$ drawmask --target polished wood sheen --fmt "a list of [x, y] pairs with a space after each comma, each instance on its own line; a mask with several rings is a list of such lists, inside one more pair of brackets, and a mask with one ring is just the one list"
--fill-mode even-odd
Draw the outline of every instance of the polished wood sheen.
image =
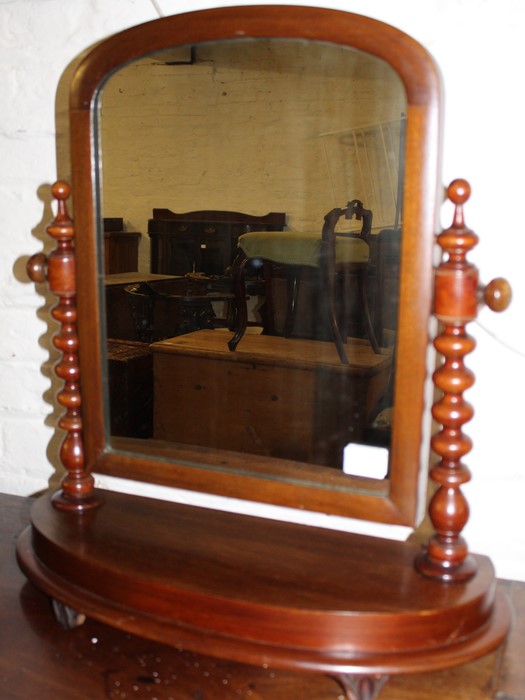
[[[31, 511], [31, 524], [18, 538], [18, 562], [28, 578], [53, 599], [59, 619], [70, 627], [87, 617], [156, 642], [231, 662], [325, 675], [337, 680], [347, 700], [372, 700], [383, 690], [387, 677], [443, 669], [474, 660], [496, 648], [509, 632], [510, 614], [507, 600], [496, 588], [494, 570], [488, 557], [470, 554], [460, 535], [469, 512], [461, 487], [470, 476], [461, 459], [471, 447], [461, 428], [473, 413], [462, 394], [474, 381], [462, 358], [475, 347], [465, 330], [483, 296], [491, 308], [502, 309], [510, 299], [509, 285], [499, 280], [480, 291], [477, 269], [465, 259], [478, 238], [465, 227], [462, 207], [471, 190], [465, 181], [453, 182], [448, 193], [456, 208], [453, 225], [437, 238], [446, 255], [433, 278], [431, 270], [438, 143], [438, 79], [433, 61], [416, 42], [388, 26], [350, 14], [311, 8], [270, 7], [222, 8], [171, 17], [125, 31], [98, 46], [87, 56], [72, 83], [72, 143], [77, 265], [73, 265], [73, 225], [65, 206], [70, 187], [60, 182], [53, 189], [59, 213], [48, 231], [59, 243], [52, 255], [33, 257], [28, 269], [35, 282], [47, 279], [60, 300], [54, 315], [62, 325], [55, 344], [64, 353], [57, 372], [66, 384], [58, 400], [68, 409], [60, 424], [67, 432], [62, 455], [67, 472], [58, 495], [40, 497]], [[107, 436], [103, 398], [104, 348], [98, 285], [97, 233], [93, 138], [93, 105], [102, 82], [111, 71], [142, 54], [170, 46], [239, 36], [300, 38], [339, 43], [369, 52], [389, 62], [398, 71], [406, 87], [408, 103], [399, 317], [390, 478], [340, 481], [329, 468], [313, 480], [289, 460], [220, 449], [154, 442], [139, 453], [135, 441]], [[390, 523], [412, 524], [416, 521], [423, 444], [424, 394], [431, 298], [442, 329], [435, 346], [444, 358], [433, 379], [442, 396], [434, 406], [434, 417], [443, 427], [432, 443], [441, 461], [431, 472], [438, 486], [428, 512], [435, 532], [427, 545], [394, 541], [109, 492], [95, 490], [91, 470], [171, 486]], [[78, 291], [78, 335], [75, 301]], [[348, 371], [339, 361], [336, 371]]]
[[[27, 581], [16, 564], [15, 553], [16, 536], [28, 525], [31, 505], [34, 499], [0, 494], [0, 697], [4, 700], [26, 700], [33, 697], [42, 700], [98, 700], [102, 698], [146, 697], [161, 700], [195, 700], [200, 697], [215, 700], [289, 700], [299, 698], [310, 700], [341, 700], [341, 689], [335, 679], [318, 674], [277, 669], [269, 665], [257, 666], [238, 664], [174, 648], [90, 619], [74, 629], [65, 629], [56, 623], [47, 597]], [[513, 628], [506, 644], [483, 658], [453, 669], [392, 677], [383, 687], [380, 700], [525, 700], [525, 669], [523, 665], [523, 646], [525, 642], [525, 583], [498, 581], [499, 592], [509, 598], [514, 621]]]
[[[443, 521], [439, 488], [428, 512], [437, 531], [421, 555], [417, 545], [402, 543], [109, 493], [103, 508], [92, 508], [104, 500], [92, 487], [73, 500], [68, 493], [70, 482], [86, 483], [76, 461], [64, 460], [68, 473], [58, 497], [40, 499], [32, 509], [32, 524], [19, 539], [18, 558], [24, 573], [54, 599], [76, 611], [71, 619], [86, 615], [134, 633], [181, 648], [246, 663], [321, 672], [337, 678], [349, 700], [368, 700], [377, 697], [388, 675], [437, 669], [469, 661], [491, 651], [505, 638], [510, 622], [507, 602], [494, 594], [494, 571], [488, 558], [468, 555], [459, 535], [467, 511], [456, 470], [464, 474], [464, 467], [450, 459], [447, 450], [457, 451], [452, 439], [469, 446], [458, 429], [471, 413], [462, 409], [462, 392], [470, 380], [461, 358], [472, 345], [464, 336], [464, 323], [474, 318], [476, 308], [464, 289], [478, 290], [477, 271], [464, 260], [477, 237], [463, 227], [462, 209], [466, 189], [453, 184], [448, 192], [457, 205], [453, 226], [440, 237], [450, 257], [436, 273], [446, 280], [436, 287], [436, 311], [445, 328], [436, 343], [457, 379], [438, 383], [443, 370], [437, 370], [437, 386], [445, 391], [433, 414], [443, 422], [445, 438], [434, 446], [445, 462], [432, 472], [446, 493], [449, 520]], [[66, 241], [63, 247], [70, 256], [71, 225], [63, 204], [69, 189], [59, 184], [53, 189], [60, 203], [59, 217]], [[35, 280], [43, 279], [44, 262], [39, 258], [28, 267]], [[443, 551], [439, 572], [430, 554]], [[449, 303], [446, 282], [452, 277], [454, 295]], [[451, 331], [456, 342], [439, 342]], [[447, 438], [448, 421], [452, 421], [453, 433]], [[463, 575], [463, 561], [468, 561], [468, 575]], [[455, 565], [462, 575], [449, 576]], [[74, 283], [68, 290], [73, 298]]]
[[[273, 38], [329, 43], [362, 51], [388, 63], [399, 75], [406, 92], [406, 129], [403, 192], [403, 222], [400, 267], [403, 272], [399, 288], [399, 324], [397, 328], [393, 420], [388, 481], [379, 495], [375, 483], [363, 484], [358, 477], [347, 476], [344, 497], [331, 485], [331, 473], [301, 484], [301, 508], [413, 527], [421, 511], [419, 501], [427, 468], [422, 463], [422, 442], [430, 423], [425, 396], [429, 318], [432, 300], [432, 268], [438, 190], [440, 83], [438, 69], [429, 53], [408, 35], [383, 23], [351, 13], [312, 7], [262, 5], [220, 8], [174, 15], [126, 30], [97, 45], [84, 58], [72, 81], [70, 100], [72, 181], [74, 196], [74, 215], [76, 234], [78, 303], [79, 317], [78, 332], [81, 347], [90, 348], [79, 355], [81, 370], [85, 460], [89, 470], [113, 476], [133, 478], [170, 486], [287, 506], [294, 504], [289, 482], [295, 474], [291, 467], [286, 481], [261, 477], [257, 463], [242, 452], [228, 459], [235, 469], [215, 469], [216, 454], [196, 449], [183, 460], [170, 455], [169, 461], [155, 456], [147, 443], [120, 443], [117, 451], [106, 434], [104, 376], [103, 305], [99, 299], [98, 239], [101, 223], [95, 216], [101, 198], [93, 168], [100, 158], [93, 135], [99, 128], [97, 106], [106, 78], [126, 64], [152, 52], [209, 41]], [[275, 472], [275, 465], [268, 460], [268, 476]]]
[[448, 189], [448, 197], [455, 206], [452, 226], [441, 233], [437, 240], [446, 256], [435, 272], [434, 313], [442, 325], [442, 330], [433, 343], [444, 360], [433, 376], [435, 386], [441, 393], [441, 398], [433, 406], [432, 415], [443, 428], [431, 439], [432, 448], [442, 460], [430, 470], [431, 477], [438, 486], [430, 502], [429, 511], [430, 519], [436, 530], [423, 553], [417, 559], [418, 570], [425, 575], [446, 581], [459, 581], [471, 578], [476, 572], [476, 563], [468, 553], [467, 545], [460, 533], [468, 521], [468, 505], [460, 486], [470, 480], [470, 472], [461, 460], [472, 448], [471, 440], [462, 432], [462, 426], [473, 417], [473, 407], [463, 399], [463, 393], [474, 384], [474, 374], [465, 367], [464, 357], [474, 349], [475, 341], [465, 330], [466, 324], [476, 318], [480, 297], [486, 298], [491, 310], [503, 311], [511, 301], [510, 287], [505, 280], [496, 280], [490, 283], [485, 292], [480, 293], [478, 269], [467, 260], [467, 255], [479, 241], [477, 235], [465, 226], [463, 207], [470, 195], [470, 185], [464, 180], [459, 179], [452, 182]]
[[41, 283], [47, 280], [51, 291], [58, 297], [59, 302], [52, 310], [52, 315], [61, 325], [60, 331], [53, 339], [54, 346], [62, 352], [62, 359], [55, 367], [56, 374], [64, 383], [64, 388], [57, 394], [57, 401], [68, 410], [58, 422], [58, 426], [67, 432], [63, 441], [60, 456], [67, 473], [61, 484], [61, 490], [54, 495], [55, 507], [78, 511], [98, 506], [101, 500], [93, 494], [94, 479], [85, 469], [84, 453], [82, 437], [82, 426], [80, 384], [80, 372], [78, 358], [75, 259], [73, 246], [74, 228], [66, 204], [71, 189], [67, 183], [57, 182], [51, 190], [58, 205], [57, 213], [53, 221], [47, 228], [47, 233], [57, 241], [57, 248], [47, 256], [40, 253], [29, 259], [27, 266], [28, 274], [33, 281]]
[[387, 675], [442, 668], [471, 660], [491, 650], [502, 641], [509, 624], [508, 606], [502, 596], [495, 596], [493, 567], [486, 557], [476, 557], [478, 573], [468, 584], [447, 586], [420, 575], [412, 566], [419, 545], [349, 534], [107, 492], [105, 507], [79, 515], [55, 510], [47, 497], [39, 500], [32, 509], [32, 527], [19, 540], [18, 555], [22, 568], [42, 590], [80, 612], [128, 631], [189, 650], [258, 665], [266, 663], [279, 668], [307, 669], [339, 677], [343, 674]]

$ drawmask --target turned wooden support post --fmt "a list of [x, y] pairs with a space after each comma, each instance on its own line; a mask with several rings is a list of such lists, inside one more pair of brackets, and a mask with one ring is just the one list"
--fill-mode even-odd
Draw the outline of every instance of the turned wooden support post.
[[53, 337], [53, 344], [63, 354], [55, 369], [57, 376], [64, 381], [64, 386], [57, 396], [57, 400], [67, 410], [57, 424], [67, 432], [59, 454], [67, 472], [62, 481], [61, 488], [53, 497], [53, 503], [56, 508], [78, 512], [98, 506], [102, 500], [94, 492], [94, 481], [92, 476], [85, 471], [82, 435], [81, 400], [79, 380], [75, 261], [73, 242], [74, 234], [73, 223], [67, 211], [66, 201], [70, 194], [70, 185], [59, 181], [51, 188], [58, 205], [57, 213], [46, 232], [57, 241], [57, 248], [47, 256], [42, 253], [32, 256], [27, 265], [28, 276], [37, 283], [48, 281], [50, 290], [58, 297], [58, 303], [50, 313], [61, 325], [59, 332]]
[[461, 485], [470, 480], [470, 472], [461, 459], [471, 450], [472, 442], [462, 431], [462, 426], [473, 417], [473, 407], [463, 399], [463, 393], [474, 384], [474, 374], [464, 365], [464, 357], [475, 348], [475, 340], [466, 333], [465, 326], [476, 318], [479, 303], [483, 300], [495, 311], [505, 310], [510, 302], [510, 287], [504, 279], [493, 280], [483, 291], [479, 289], [478, 269], [465, 258], [478, 242], [476, 234], [464, 226], [463, 205], [470, 197], [470, 186], [465, 180], [455, 180], [448, 188], [447, 195], [455, 205], [453, 225], [439, 235], [437, 241], [445, 253], [443, 261], [435, 271], [434, 313], [440, 323], [441, 331], [433, 344], [444, 360], [433, 376], [435, 386], [442, 394], [433, 406], [432, 415], [443, 428], [432, 439], [432, 448], [440, 459], [429, 474], [438, 487], [429, 505], [429, 516], [436, 531], [416, 561], [416, 567], [422, 574], [446, 582], [465, 581], [475, 574], [476, 567], [461, 533], [467, 522], [469, 514], [468, 504], [461, 490]]

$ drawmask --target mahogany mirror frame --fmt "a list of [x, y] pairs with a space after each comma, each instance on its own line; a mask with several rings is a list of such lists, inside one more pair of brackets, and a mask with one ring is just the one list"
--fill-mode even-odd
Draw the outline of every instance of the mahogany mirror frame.
[[[418, 516], [418, 501], [426, 478], [428, 451], [425, 429], [430, 414], [425, 393], [433, 285], [433, 263], [440, 143], [440, 76], [432, 58], [416, 41], [394, 28], [375, 20], [341, 11], [295, 6], [245, 6], [205, 10], [171, 16], [127, 29], [98, 44], [81, 62], [74, 76], [70, 96], [70, 113], [73, 215], [76, 235], [78, 328], [84, 446], [86, 471], [236, 498], [387, 523], [414, 526]], [[93, 168], [97, 158], [96, 139], [97, 99], [105, 80], [115, 70], [140, 56], [175, 46], [238, 38], [293, 38], [334, 43], [364, 51], [390, 64], [403, 81], [407, 99], [403, 225], [395, 397], [389, 480], [374, 480], [331, 473], [314, 476], [307, 482], [291, 484], [279, 477], [280, 463], [273, 467], [276, 478], [269, 478], [264, 457], [229, 453], [228, 470], [221, 467], [225, 456], [214, 450], [185, 451], [176, 462], [174, 453], [166, 463], [166, 451], [145, 450], [140, 442], [140, 455], [133, 451], [133, 441], [125, 438], [106, 440], [103, 382], [104, 362], [103, 313], [100, 300], [101, 264], [97, 233], [101, 215], [98, 209], [99, 173]]]
[[[509, 284], [498, 278], [482, 289], [476, 267], [466, 259], [479, 239], [465, 224], [462, 207], [471, 194], [468, 182], [455, 179], [446, 192], [455, 209], [452, 226], [436, 237], [444, 258], [432, 274], [439, 134], [439, 82], [433, 61], [418, 44], [389, 26], [347, 13], [309, 8], [271, 6], [218, 9], [179, 15], [130, 29], [97, 46], [77, 70], [71, 97], [72, 156], [75, 227], [67, 210], [70, 186], [60, 181], [52, 188], [58, 211], [47, 231], [58, 243], [55, 251], [33, 255], [27, 268], [33, 282], [47, 282], [60, 301], [51, 313], [62, 327], [52, 342], [64, 354], [55, 371], [65, 384], [57, 399], [68, 410], [58, 423], [67, 433], [60, 453], [67, 472], [60, 492], [37, 499], [31, 511], [31, 523], [17, 539], [17, 560], [28, 578], [51, 597], [58, 621], [68, 629], [82, 623], [86, 616], [176, 648], [251, 665], [328, 674], [338, 682], [347, 700], [375, 700], [389, 675], [443, 669], [481, 657], [501, 644], [510, 626], [510, 607], [495, 585], [495, 570], [487, 557], [470, 553], [461, 533], [468, 517], [468, 505], [460, 487], [471, 477], [462, 459], [472, 446], [460, 428], [472, 417], [472, 408], [462, 397], [474, 379], [462, 360], [476, 345], [465, 329], [483, 300], [492, 310], [504, 311], [511, 297]], [[171, 46], [239, 36], [305, 38], [349, 45], [388, 60], [404, 80], [408, 100], [398, 355], [391, 479], [372, 489], [337, 489], [329, 476], [302, 486], [272, 479], [261, 458], [234, 455], [231, 467], [249, 467], [253, 474], [220, 471], [226, 453], [200, 448], [209, 467], [199, 465], [198, 450], [186, 450], [180, 463], [162, 466], [159, 455], [128, 455], [125, 440], [114, 453], [105, 445], [103, 378], [103, 317], [98, 286], [104, 277], [97, 242], [98, 212], [94, 105], [99, 87], [112, 70], [138, 56]], [[444, 428], [432, 438], [432, 447], [441, 460], [430, 472], [437, 487], [427, 510], [435, 532], [424, 547], [411, 539], [403, 542], [135, 496], [94, 488], [92, 471], [226, 495], [393, 523], [412, 524], [416, 514], [420, 461], [426, 462], [423, 422], [431, 302], [441, 329], [433, 344], [444, 360], [432, 377], [442, 397], [433, 405], [432, 415]]]

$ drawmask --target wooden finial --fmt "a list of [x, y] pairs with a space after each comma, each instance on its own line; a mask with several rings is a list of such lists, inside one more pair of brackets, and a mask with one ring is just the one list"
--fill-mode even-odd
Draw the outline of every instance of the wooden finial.
[[465, 180], [461, 179], [457, 179], [452, 181], [447, 189], [447, 196], [451, 202], [455, 204], [455, 210], [452, 228], [464, 228], [463, 208], [463, 204], [467, 202], [470, 197], [471, 191], [470, 184]]
[[476, 565], [461, 534], [469, 516], [468, 504], [461, 490], [462, 485], [470, 480], [470, 472], [461, 460], [472, 448], [471, 440], [462, 432], [462, 426], [473, 417], [473, 407], [463, 399], [463, 393], [474, 384], [474, 375], [464, 365], [464, 357], [475, 349], [475, 340], [465, 332], [465, 325], [476, 318], [479, 303], [484, 300], [492, 310], [503, 311], [511, 301], [511, 291], [509, 283], [500, 278], [492, 281], [484, 290], [479, 290], [478, 269], [467, 261], [466, 256], [479, 240], [475, 233], [464, 226], [463, 205], [470, 197], [470, 185], [464, 180], [458, 179], [451, 183], [447, 191], [449, 198], [455, 205], [455, 209], [452, 226], [440, 234], [437, 240], [445, 254], [444, 259], [435, 271], [434, 313], [443, 330], [434, 341], [434, 346], [444, 360], [433, 376], [434, 384], [442, 393], [441, 398], [433, 405], [432, 416], [443, 428], [432, 438], [431, 446], [440, 459], [430, 472], [431, 478], [439, 486], [429, 504], [429, 516], [436, 531], [416, 561], [416, 568], [424, 575], [446, 582], [464, 581], [475, 575]]
[[475, 340], [465, 333], [465, 325], [476, 317], [478, 300], [478, 270], [466, 260], [466, 255], [477, 243], [477, 236], [464, 225], [463, 206], [470, 196], [470, 185], [464, 180], [455, 180], [448, 188], [448, 196], [455, 206], [452, 226], [440, 234], [437, 239], [445, 254], [444, 259], [435, 272], [434, 312], [443, 329], [434, 342], [435, 348], [442, 356], [443, 362], [433, 375], [434, 384], [443, 394], [434, 405], [432, 412], [434, 419], [442, 425], [442, 430], [432, 438], [432, 448], [441, 459], [429, 474], [438, 487], [429, 505], [429, 515], [436, 532], [416, 561], [416, 567], [422, 574], [443, 581], [463, 581], [475, 575], [476, 565], [461, 534], [469, 515], [468, 504], [461, 490], [462, 485], [470, 480], [470, 472], [461, 460], [471, 450], [472, 442], [462, 431], [462, 426], [473, 417], [473, 407], [463, 399], [463, 392], [474, 384], [474, 375], [464, 366], [464, 357], [475, 348]]
[[[59, 206], [65, 202], [69, 198], [71, 191], [70, 185], [63, 181], [57, 181], [52, 186], [51, 191], [54, 198], [59, 202]], [[66, 211], [66, 219], [67, 217], [67, 213]]]
[[50, 289], [58, 298], [58, 303], [51, 311], [52, 316], [60, 323], [60, 329], [53, 339], [54, 346], [63, 353], [55, 369], [57, 376], [64, 381], [64, 386], [57, 396], [57, 400], [67, 410], [57, 424], [67, 432], [59, 453], [67, 472], [61, 483], [61, 490], [52, 496], [55, 508], [79, 512], [98, 506], [102, 500], [94, 491], [94, 478], [85, 471], [82, 433], [81, 400], [79, 381], [76, 293], [75, 261], [73, 244], [74, 232], [73, 223], [68, 213], [66, 201], [70, 194], [68, 183], [58, 182], [52, 188], [52, 193], [58, 204], [57, 214], [47, 229], [48, 234], [57, 241], [57, 248], [47, 256], [40, 253], [30, 259], [27, 266], [29, 276], [34, 282], [48, 281]]

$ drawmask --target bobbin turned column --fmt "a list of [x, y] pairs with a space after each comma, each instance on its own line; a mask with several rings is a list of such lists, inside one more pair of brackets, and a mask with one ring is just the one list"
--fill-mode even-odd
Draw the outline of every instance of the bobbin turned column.
[[462, 431], [462, 426], [473, 417], [473, 407], [463, 399], [463, 392], [474, 384], [474, 374], [464, 365], [464, 357], [475, 348], [475, 340], [466, 333], [465, 326], [476, 318], [478, 305], [483, 300], [492, 310], [501, 311], [508, 307], [511, 297], [510, 285], [503, 279], [494, 280], [483, 290], [479, 289], [478, 269], [465, 258], [478, 242], [476, 234], [464, 226], [463, 205], [470, 197], [470, 185], [464, 180], [454, 180], [447, 190], [448, 198], [456, 205], [452, 226], [439, 235], [437, 241], [445, 254], [444, 259], [435, 272], [434, 313], [441, 325], [441, 332], [434, 341], [434, 346], [444, 360], [433, 376], [434, 384], [443, 394], [433, 407], [432, 414], [435, 420], [442, 425], [441, 431], [433, 437], [431, 446], [440, 459], [429, 474], [438, 487], [429, 505], [429, 516], [436, 531], [416, 561], [416, 568], [424, 575], [447, 582], [464, 581], [475, 575], [476, 567], [461, 533], [467, 522], [469, 514], [468, 504], [460, 487], [470, 479], [470, 472], [461, 459], [471, 450], [472, 442]]
[[62, 481], [61, 488], [53, 497], [53, 503], [56, 508], [78, 512], [98, 506], [102, 500], [94, 492], [94, 481], [92, 476], [85, 471], [82, 435], [81, 398], [79, 381], [75, 262], [73, 243], [74, 231], [73, 223], [67, 211], [66, 201], [70, 194], [70, 185], [58, 181], [52, 188], [52, 193], [58, 204], [57, 213], [53, 221], [47, 228], [47, 233], [57, 241], [57, 248], [47, 256], [41, 253], [32, 256], [27, 264], [27, 271], [32, 281], [40, 283], [48, 281], [50, 290], [58, 297], [58, 304], [51, 310], [51, 314], [61, 325], [59, 332], [53, 338], [53, 345], [62, 352], [62, 357], [55, 368], [56, 375], [64, 381], [64, 386], [57, 396], [57, 400], [67, 410], [57, 424], [67, 432], [61, 447], [60, 457], [67, 472]]

